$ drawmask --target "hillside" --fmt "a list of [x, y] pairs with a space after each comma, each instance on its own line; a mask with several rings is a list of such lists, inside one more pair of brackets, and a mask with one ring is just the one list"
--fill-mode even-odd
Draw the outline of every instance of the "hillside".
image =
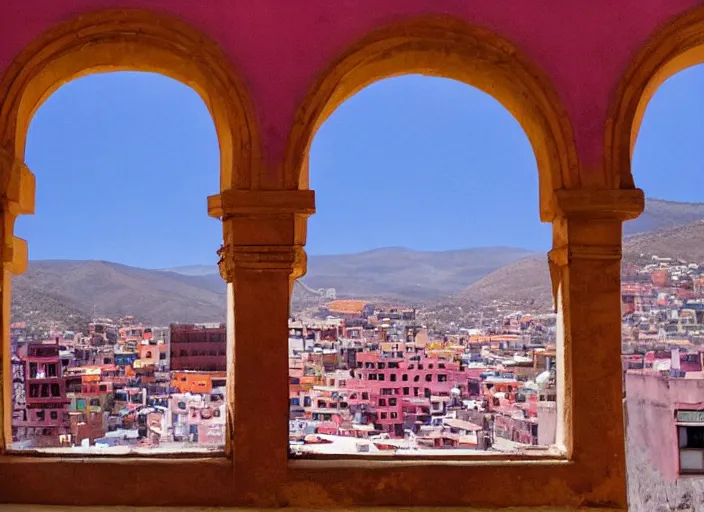
[[346, 296], [387, 298], [411, 301], [424, 301], [458, 293], [468, 284], [495, 270], [516, 260], [535, 253], [524, 249], [505, 247], [492, 247], [438, 252], [416, 251], [404, 248], [386, 248], [349, 255], [314, 256], [309, 258], [308, 273], [303, 279], [307, 286], [314, 288], [336, 288], [339, 295]]
[[[543, 309], [551, 307], [552, 301], [550, 279], [546, 255], [522, 259], [497, 270], [466, 287], [458, 296], [458, 300], [474, 303], [508, 299], [523, 302], [534, 300], [536, 305]], [[626, 236], [623, 245], [624, 259], [636, 258], [643, 254], [647, 256], [656, 255], [683, 259], [689, 262], [704, 263], [704, 221], [700, 220], [683, 226], [656, 230], [652, 232]]]
[[624, 255], [637, 255], [642, 253], [683, 259], [689, 262], [699, 263], [704, 262], [704, 221], [700, 220], [686, 225], [625, 237], [624, 242]]
[[[70, 311], [89, 317], [94, 315], [115, 317], [130, 314], [147, 323], [164, 325], [174, 321], [192, 322], [224, 321], [226, 299], [224, 283], [218, 275], [186, 276], [170, 272], [143, 269], [102, 261], [43, 260], [30, 262], [27, 273], [13, 277], [13, 320], [35, 320], [39, 318], [62, 318]], [[31, 310], [44, 310], [33, 314]]]
[[[452, 295], [462, 290], [466, 285], [507, 264], [535, 253], [526, 249], [507, 247], [495, 247], [436, 252], [428, 251], [417, 251], [405, 248], [389, 247], [359, 253], [338, 255], [313, 255], [308, 257], [308, 272], [302, 280], [310, 289], [335, 288], [339, 296], [360, 297], [372, 297], [420, 301]], [[217, 267], [193, 266], [165, 270], [191, 276], [203, 276], [217, 273]], [[294, 298], [305, 299], [309, 294], [301, 287], [296, 287]]]
[[[420, 304], [452, 303], [460, 306], [507, 300], [532, 309], [550, 309], [552, 301], [546, 254], [510, 247], [491, 247], [439, 252], [428, 252], [399, 248], [385, 248], [354, 254], [309, 257], [308, 273], [302, 280], [310, 289], [335, 288], [340, 297], [357, 297]], [[215, 266], [204, 265], [162, 270], [149, 270], [100, 261], [74, 261], [49, 260], [30, 262], [28, 272], [13, 279], [13, 321], [24, 320], [36, 325], [62, 319], [72, 328], [76, 328], [94, 315], [114, 317], [131, 314], [146, 323], [165, 324], [174, 321], [223, 321], [225, 313], [225, 286]], [[648, 199], [644, 216], [625, 225], [624, 258], [635, 257], [642, 253], [676, 257], [704, 263], [704, 204], [680, 203]], [[299, 285], [294, 288], [293, 311], [320, 302], [320, 298]]]
[[546, 254], [522, 259], [493, 272], [466, 287], [457, 297], [458, 301], [473, 304], [507, 300], [532, 306], [537, 310], [549, 310], [552, 306], [552, 291]]
[[704, 219], [704, 203], [691, 203], [668, 201], [658, 199], [646, 198], [645, 207], [644, 212], [636, 219], [629, 221], [624, 224], [624, 235], [630, 235], [647, 232], [679, 226], [699, 220]]

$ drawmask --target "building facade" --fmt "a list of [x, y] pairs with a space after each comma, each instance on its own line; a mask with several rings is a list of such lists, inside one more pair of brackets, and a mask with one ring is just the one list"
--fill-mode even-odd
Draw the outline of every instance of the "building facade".
[[226, 331], [225, 324], [170, 324], [170, 367], [171, 371], [187, 370], [210, 371], [226, 371]]

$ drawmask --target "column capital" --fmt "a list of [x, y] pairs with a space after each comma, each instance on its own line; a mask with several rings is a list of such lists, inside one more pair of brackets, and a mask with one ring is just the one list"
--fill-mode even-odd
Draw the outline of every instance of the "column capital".
[[4, 203], [3, 208], [14, 215], [27, 214], [34, 214], [35, 187], [35, 177], [24, 162], [16, 158], [9, 151], [0, 148], [0, 196]]
[[237, 190], [229, 189], [208, 198], [208, 214], [213, 217], [219, 218], [223, 220], [233, 217], [257, 215], [286, 214], [294, 214], [308, 216], [315, 213], [315, 195], [313, 190]]
[[624, 221], [638, 217], [644, 211], [644, 192], [640, 189], [562, 189], [555, 192], [558, 216], [569, 219], [576, 218], [585, 218], [607, 220], [617, 220]]
[[13, 236], [10, 244], [3, 247], [2, 262], [4, 266], [5, 264], [12, 274], [16, 275], [24, 273], [27, 269], [28, 263], [28, 248], [26, 240]]
[[599, 260], [620, 260], [622, 256], [622, 249], [621, 244], [601, 245], [588, 245], [569, 244], [552, 249], [548, 253], [548, 259], [550, 263], [559, 266], [564, 266], [574, 259]]
[[246, 269], [260, 271], [281, 271], [288, 272], [294, 280], [304, 275], [307, 267], [307, 257], [303, 247], [299, 245], [263, 246], [241, 246], [225, 244], [218, 251], [219, 259], [218, 264], [221, 275], [226, 282], [234, 282], [235, 269]]

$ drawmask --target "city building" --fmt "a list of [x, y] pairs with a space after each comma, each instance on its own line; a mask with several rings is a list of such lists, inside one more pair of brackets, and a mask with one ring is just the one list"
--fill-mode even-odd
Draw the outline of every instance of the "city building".
[[189, 370], [210, 371], [226, 371], [226, 331], [225, 324], [170, 324], [170, 367], [171, 371]]

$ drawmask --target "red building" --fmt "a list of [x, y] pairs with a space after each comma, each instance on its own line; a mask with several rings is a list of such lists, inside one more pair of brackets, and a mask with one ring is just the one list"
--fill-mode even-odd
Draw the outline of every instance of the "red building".
[[222, 324], [170, 324], [171, 351], [170, 370], [226, 371], [226, 325]]
[[31, 439], [33, 446], [38, 447], [60, 446], [62, 442], [61, 436], [70, 434], [70, 426], [68, 410], [70, 401], [66, 394], [66, 384], [61, 365], [58, 339], [48, 342], [32, 342], [28, 344], [25, 360], [25, 375], [26, 415], [17, 423], [17, 427], [25, 430], [19, 438], [26, 439]]

